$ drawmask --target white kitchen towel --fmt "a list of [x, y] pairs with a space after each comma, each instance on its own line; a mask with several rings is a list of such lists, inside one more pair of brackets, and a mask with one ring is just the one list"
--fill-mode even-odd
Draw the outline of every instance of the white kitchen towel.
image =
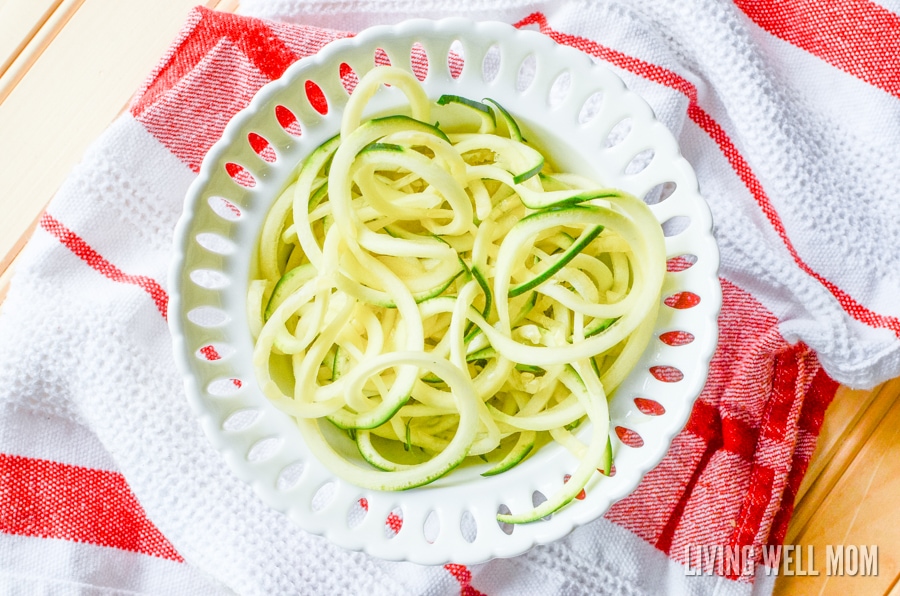
[[[856, 0], [555, 2], [481, 1], [456, 2], [244, 0], [241, 17], [197, 8], [123, 116], [93, 145], [48, 208], [19, 263], [0, 317], [0, 593], [301, 594], [746, 594], [771, 592], [774, 579], [763, 548], [781, 542], [825, 412], [839, 382], [864, 388], [900, 374], [900, 262], [900, 207], [892, 196], [900, 175], [893, 163], [900, 136], [900, 26], [897, 5]], [[721, 336], [706, 388], [665, 460], [603, 518], [563, 539], [518, 557], [479, 565], [430, 567], [388, 562], [345, 551], [300, 530], [266, 506], [230, 473], [191, 417], [173, 359], [166, 319], [166, 278], [174, 224], [202, 158], [233, 114], [246, 105], [257, 89], [327, 42], [372, 24], [450, 15], [499, 20], [540, 31], [611, 65], [675, 133], [711, 207], [722, 258]], [[708, 556], [714, 547], [750, 549], [754, 565], [737, 571]], [[669, 308], [691, 307], [689, 295], [666, 302]]]

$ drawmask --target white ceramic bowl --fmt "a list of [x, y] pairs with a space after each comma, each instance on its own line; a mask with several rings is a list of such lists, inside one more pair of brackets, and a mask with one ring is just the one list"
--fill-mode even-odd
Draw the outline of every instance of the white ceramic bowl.
[[[239, 477], [251, 485], [266, 503], [285, 514], [307, 531], [320, 534], [339, 545], [387, 559], [429, 564], [453, 562], [467, 564], [520, 554], [535, 545], [550, 542], [601, 516], [613, 503], [631, 493], [645, 473], [657, 465], [688, 418], [693, 403], [703, 387], [716, 342], [721, 293], [717, 275], [718, 259], [708, 208], [698, 193], [695, 175], [668, 129], [656, 120], [649, 106], [605, 66], [534, 31], [521, 31], [504, 24], [450, 19], [441, 21], [411, 20], [395, 26], [371, 28], [352, 38], [337, 41], [292, 66], [280, 79], [269, 84], [229, 123], [221, 140], [210, 150], [189, 193], [176, 233], [175, 256], [171, 267], [169, 317], [177, 360], [185, 377], [188, 398], [209, 439]], [[574, 501], [547, 519], [514, 527], [501, 527], [494, 517], [503, 505], [516, 512], [532, 507], [535, 491], [550, 496], [577, 464], [566, 450], [552, 443], [507, 473], [483, 479], [474, 469], [457, 470], [431, 485], [398, 493], [364, 490], [340, 479], [312, 457], [292, 420], [271, 404], [257, 387], [251, 365], [252, 341], [246, 318], [246, 292], [253, 251], [267, 209], [305, 155], [337, 132], [348, 95], [342, 77], [350, 67], [359, 77], [387, 57], [394, 66], [428, 72], [422, 84], [431, 98], [450, 93], [473, 98], [492, 97], [506, 107], [559, 166], [645, 198], [661, 223], [682, 224], [666, 240], [667, 256], [691, 267], [667, 273], [655, 336], [633, 373], [612, 396], [610, 406], [615, 475], [594, 477], [583, 500]], [[384, 89], [374, 97], [373, 113], [403, 102], [396, 90]], [[311, 102], [306, 91], [317, 86], [327, 102], [326, 114], [320, 101]], [[289, 125], [288, 109], [298, 121]]]

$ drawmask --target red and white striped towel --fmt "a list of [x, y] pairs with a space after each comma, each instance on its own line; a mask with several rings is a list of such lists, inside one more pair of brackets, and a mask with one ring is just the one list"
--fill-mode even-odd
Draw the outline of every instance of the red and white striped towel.
[[[691, 0], [572, 1], [460, 0], [448, 8], [435, 0], [244, 0], [242, 17], [196, 9], [131, 106], [90, 149], [49, 207], [19, 264], [0, 321], [0, 593], [305, 594], [746, 594], [771, 592], [774, 578], [759, 558], [764, 545], [781, 543], [825, 412], [839, 382], [865, 387], [900, 374], [900, 204], [893, 196], [900, 183], [895, 153], [900, 141], [900, 7], [895, 0]], [[531, 27], [610, 64], [676, 134], [712, 209], [722, 260], [721, 340], [706, 388], [665, 460], [603, 518], [560, 541], [518, 557], [474, 566], [423, 567], [382, 561], [340, 549], [300, 530], [266, 507], [229, 472], [188, 412], [166, 325], [166, 278], [172, 232], [187, 188], [226, 122], [264, 84], [329, 41], [372, 24], [452, 14]], [[747, 573], [710, 567], [696, 547], [745, 548], [761, 562]]]

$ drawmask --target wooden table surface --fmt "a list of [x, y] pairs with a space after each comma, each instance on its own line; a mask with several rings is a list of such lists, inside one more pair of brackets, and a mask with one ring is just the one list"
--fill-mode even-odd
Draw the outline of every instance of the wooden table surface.
[[[167, 0], [163, 2], [137, 3], [114, 0], [0, 0], [0, 169], [6, 190], [0, 194], [0, 299], [4, 297], [20, 250], [31, 234], [44, 207], [91, 142], [126, 106], [130, 97], [163, 54], [197, 0]], [[889, 594], [900, 596], [900, 509], [895, 504], [900, 484], [900, 378], [868, 391], [840, 389], [827, 415], [818, 446], [800, 493], [786, 543], [814, 551], [820, 576], [778, 576], [776, 595], [812, 594], [871, 595]], [[828, 545], [878, 546], [878, 575], [869, 577], [826, 575], [824, 559]], [[238, 0], [207, 0], [206, 7], [233, 12]]]

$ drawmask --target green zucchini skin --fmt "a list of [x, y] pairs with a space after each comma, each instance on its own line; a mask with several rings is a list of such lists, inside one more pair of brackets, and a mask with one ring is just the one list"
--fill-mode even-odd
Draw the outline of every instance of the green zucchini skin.
[[510, 298], [518, 296], [541, 285], [560, 270], [587, 247], [592, 241], [598, 237], [603, 230], [603, 226], [597, 225], [590, 229], [584, 234], [574, 243], [549, 267], [545, 271], [528, 281], [510, 288], [508, 294]]
[[283, 275], [276, 283], [265, 309], [264, 316], [264, 320], [268, 320], [277, 307], [283, 302], [285, 298], [296, 291], [304, 284], [315, 277], [316, 273], [315, 268], [309, 264], [305, 264], [294, 268]]
[[516, 466], [523, 461], [530, 455], [534, 448], [536, 440], [536, 433], [532, 431], [524, 431], [520, 434], [516, 443], [505, 457], [493, 467], [481, 473], [481, 475], [487, 477], [497, 475], [507, 471]]
[[490, 98], [484, 98], [483, 101], [491, 104], [499, 113], [501, 118], [505, 123], [511, 139], [523, 143], [527, 142], [521, 132], [521, 130], [515, 118], [501, 105], [496, 101]]
[[446, 94], [440, 97], [436, 103], [443, 106], [454, 103], [465, 106], [474, 110], [480, 115], [489, 118], [492, 124], [496, 126], [496, 117], [491, 107], [481, 102], [456, 95]]

